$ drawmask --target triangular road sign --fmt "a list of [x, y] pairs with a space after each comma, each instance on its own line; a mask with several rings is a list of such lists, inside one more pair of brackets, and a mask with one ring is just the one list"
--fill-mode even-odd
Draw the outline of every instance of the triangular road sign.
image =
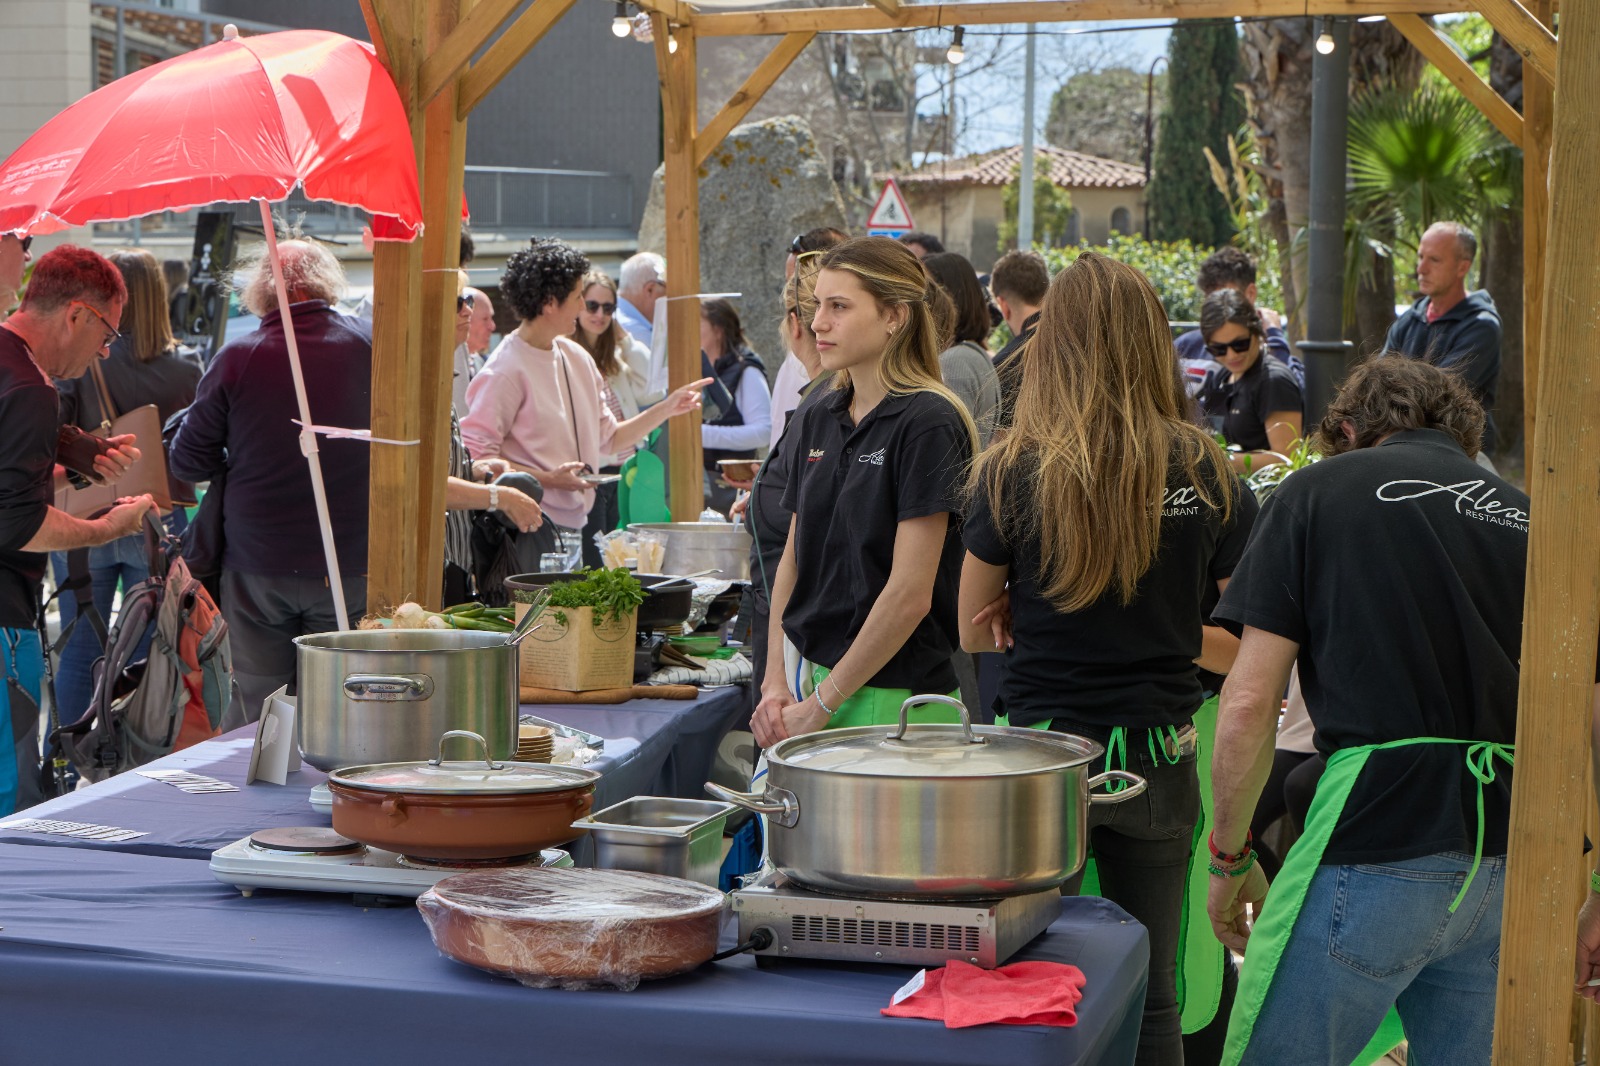
[[913, 229], [912, 217], [905, 200], [896, 182], [891, 178], [885, 181], [883, 188], [867, 220], [867, 230], [872, 231], [894, 231], [905, 232]]

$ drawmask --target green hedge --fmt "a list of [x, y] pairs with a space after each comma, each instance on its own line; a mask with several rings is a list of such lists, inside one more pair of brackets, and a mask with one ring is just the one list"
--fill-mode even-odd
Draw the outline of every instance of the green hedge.
[[[1186, 240], [1171, 242], [1148, 241], [1138, 236], [1113, 234], [1105, 245], [1037, 249], [1046, 257], [1052, 276], [1071, 263], [1085, 250], [1095, 251], [1130, 265], [1144, 273], [1159, 293], [1169, 319], [1175, 322], [1192, 322], [1198, 319], [1201, 296], [1195, 284], [1200, 265], [1214, 249], [1194, 244]], [[1281, 296], [1277, 280], [1276, 262], [1258, 260], [1258, 298], [1264, 305], [1281, 311]]]

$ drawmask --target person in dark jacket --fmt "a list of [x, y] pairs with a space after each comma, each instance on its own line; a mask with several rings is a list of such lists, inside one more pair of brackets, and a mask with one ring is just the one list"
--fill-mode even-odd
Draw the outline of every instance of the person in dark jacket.
[[1498, 441], [1492, 413], [1501, 365], [1501, 319], [1490, 295], [1484, 289], [1469, 293], [1464, 285], [1476, 254], [1477, 240], [1469, 228], [1457, 222], [1443, 221], [1430, 225], [1419, 243], [1416, 276], [1421, 297], [1397, 319], [1387, 335], [1384, 349], [1458, 372], [1484, 409], [1486, 418], [1480, 456], [1492, 455]]
[[[224, 473], [222, 608], [229, 627], [237, 688], [224, 726], [229, 728], [258, 719], [263, 700], [282, 685], [295, 686], [295, 636], [353, 626], [365, 611], [369, 493], [369, 444], [352, 440], [319, 437], [320, 459], [349, 618], [336, 619], [307, 464], [299, 445], [298, 413], [281, 314], [277, 306], [271, 268], [263, 258], [241, 291], [241, 303], [262, 320], [258, 329], [223, 346], [210, 363], [169, 456], [169, 470], [179, 478], [199, 482]], [[318, 425], [364, 430], [371, 425], [371, 326], [332, 307], [344, 288], [343, 270], [327, 250], [308, 241], [290, 240], [279, 244], [312, 420]]]
[[718, 461], [725, 459], [755, 459], [758, 449], [769, 442], [771, 427], [771, 395], [763, 363], [746, 343], [738, 313], [727, 299], [711, 299], [702, 303], [701, 320], [702, 371], [716, 376], [721, 387], [709, 393], [722, 409], [715, 416], [707, 417], [701, 426], [707, 505], [723, 513], [733, 501], [735, 490], [720, 479]]
[[[168, 294], [161, 266], [151, 253], [140, 248], [112, 252], [107, 258], [120, 272], [129, 293], [118, 336], [98, 368], [115, 411], [103, 410], [93, 372], [57, 384], [63, 416], [85, 430], [94, 430], [113, 418], [146, 405], [155, 405], [162, 423], [193, 401], [202, 368], [197, 353], [177, 343], [171, 331]], [[92, 600], [102, 619], [112, 622], [112, 606], [119, 588], [124, 595], [149, 576], [143, 531], [87, 550]], [[99, 653], [99, 641], [90, 626], [76, 627], [61, 653], [56, 673], [57, 708], [62, 725], [77, 722], [89, 705], [93, 687], [93, 664]], [[61, 624], [64, 628], [78, 613], [74, 596], [60, 597]], [[66, 552], [51, 554], [58, 583], [67, 577]], [[142, 659], [149, 637], [134, 654]]]

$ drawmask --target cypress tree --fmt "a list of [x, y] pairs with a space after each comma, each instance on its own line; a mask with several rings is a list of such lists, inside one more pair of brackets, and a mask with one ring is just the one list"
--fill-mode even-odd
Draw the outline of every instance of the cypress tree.
[[1151, 186], [1146, 192], [1150, 206], [1152, 237], [1159, 240], [1188, 239], [1204, 246], [1225, 245], [1235, 232], [1227, 204], [1213, 183], [1202, 148], [1209, 147], [1220, 160], [1228, 159], [1226, 141], [1235, 134], [1245, 115], [1236, 84], [1242, 80], [1238, 34], [1232, 20], [1179, 22], [1169, 37], [1166, 108], [1159, 120], [1153, 156]]

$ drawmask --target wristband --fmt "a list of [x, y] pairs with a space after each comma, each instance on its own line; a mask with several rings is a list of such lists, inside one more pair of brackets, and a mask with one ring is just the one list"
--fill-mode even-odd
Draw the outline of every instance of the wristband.
[[488, 510], [492, 512], [499, 512], [499, 492], [500, 486], [496, 484], [491, 484], [488, 486], [489, 492], [489, 501]]
[[1252, 837], [1248, 830], [1242, 850], [1236, 854], [1228, 854], [1219, 850], [1214, 841], [1214, 832], [1208, 836], [1208, 848], [1214, 860], [1222, 864], [1233, 864], [1243, 862], [1246, 857], [1252, 854]]
[[1600, 870], [1590, 872], [1589, 883], [1591, 892], [1596, 893], [1600, 893]]
[[1247, 849], [1242, 858], [1235, 864], [1220, 865], [1217, 860], [1213, 860], [1207, 865], [1211, 876], [1224, 877], [1235, 877], [1243, 875], [1255, 866], [1256, 853], [1252, 850]]

